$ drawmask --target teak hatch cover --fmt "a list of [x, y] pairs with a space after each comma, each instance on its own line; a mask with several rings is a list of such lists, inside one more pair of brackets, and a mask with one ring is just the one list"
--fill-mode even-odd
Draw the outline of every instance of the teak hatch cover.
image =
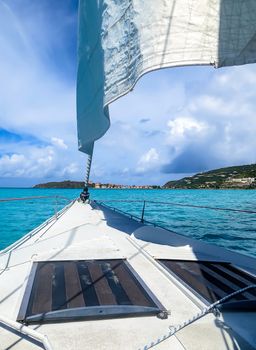
[[[199, 297], [208, 302], [212, 303], [235, 291], [256, 283], [256, 277], [234, 266], [229, 263], [223, 262], [195, 261], [169, 260], [158, 260], [167, 270], [177, 278]], [[230, 299], [230, 301], [256, 300], [256, 289], [251, 289]]]
[[27, 323], [48, 322], [59, 322], [90, 318], [135, 316], [148, 314], [154, 315], [159, 314], [163, 311], [163, 307], [149, 290], [131, 267], [126, 260], [117, 259], [119, 260], [98, 260], [76, 261], [51, 261], [34, 263], [21, 306], [18, 317], [18, 321]]

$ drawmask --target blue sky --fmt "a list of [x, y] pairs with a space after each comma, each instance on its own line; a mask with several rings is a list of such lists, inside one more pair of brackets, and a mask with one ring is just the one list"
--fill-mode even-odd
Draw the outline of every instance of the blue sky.
[[[254, 163], [256, 144], [255, 92], [256, 72], [255, 64], [247, 66], [216, 70], [210, 67], [192, 67], [167, 69], [149, 74], [139, 81], [133, 92], [114, 103], [110, 108], [112, 126], [107, 134], [96, 143], [91, 178], [94, 181], [130, 184], [163, 184], [167, 181], [197, 172], [225, 166]], [[77, 0], [56, 1], [0, 0], [0, 186], [30, 186], [40, 182], [69, 179], [78, 180], [84, 179], [86, 156], [77, 151], [75, 103], [76, 63]]]

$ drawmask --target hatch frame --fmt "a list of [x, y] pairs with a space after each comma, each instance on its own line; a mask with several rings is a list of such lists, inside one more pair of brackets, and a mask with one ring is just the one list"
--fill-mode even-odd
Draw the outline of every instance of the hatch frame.
[[[148, 316], [156, 316], [159, 318], [164, 319], [168, 318], [168, 313], [166, 309], [158, 299], [142, 278], [131, 265], [126, 258], [115, 258], [111, 259], [91, 259], [83, 260], [79, 259], [75, 260], [59, 260], [37, 261], [33, 262], [23, 297], [20, 306], [17, 318], [17, 321], [25, 324], [42, 323], [56, 323], [73, 321], [90, 320], [95, 319], [118, 318]], [[118, 261], [123, 262], [127, 270], [127, 276], [130, 276], [135, 282], [143, 295], [148, 298], [152, 306], [132, 305], [100, 305], [71, 308], [56, 310], [52, 310], [48, 312], [30, 315], [27, 315], [29, 305], [32, 294], [35, 278], [40, 264], [45, 264], [64, 263], [71, 262], [76, 263], [83, 262], [87, 263], [94, 262], [109, 262]]]

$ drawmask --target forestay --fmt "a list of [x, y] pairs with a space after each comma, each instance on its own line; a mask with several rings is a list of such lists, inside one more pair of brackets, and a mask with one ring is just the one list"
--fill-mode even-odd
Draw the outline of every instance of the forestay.
[[84, 0], [80, 0], [79, 19], [79, 33], [77, 97], [77, 112], [79, 149], [88, 154], [92, 153], [94, 141], [101, 137], [110, 126], [108, 104], [131, 90], [135, 83], [144, 73], [157, 69], [167, 67], [193, 65], [212, 65], [217, 68], [256, 62], [256, 0], [250, 0]]

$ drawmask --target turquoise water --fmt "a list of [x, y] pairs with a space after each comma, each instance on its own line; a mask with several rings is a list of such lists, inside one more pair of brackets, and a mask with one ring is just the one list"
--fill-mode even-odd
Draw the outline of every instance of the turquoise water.
[[[145, 218], [158, 224], [185, 235], [212, 243], [249, 255], [256, 256], [256, 214], [217, 211], [213, 210], [162, 205], [146, 203]], [[163, 201], [206, 206], [252, 210], [256, 211], [256, 190], [132, 190], [127, 190], [93, 189], [91, 193], [91, 198], [101, 200], [132, 200]], [[0, 202], [0, 250], [12, 243], [54, 214], [55, 199], [49, 198], [47, 199], [33, 199], [26, 201]], [[58, 195], [73, 199], [79, 196], [80, 190], [70, 189], [11, 189], [5, 188], [0, 190], [0, 198]], [[140, 217], [143, 203], [129, 203], [109, 202], [108, 204]], [[63, 199], [58, 199], [58, 211], [68, 202]]]

